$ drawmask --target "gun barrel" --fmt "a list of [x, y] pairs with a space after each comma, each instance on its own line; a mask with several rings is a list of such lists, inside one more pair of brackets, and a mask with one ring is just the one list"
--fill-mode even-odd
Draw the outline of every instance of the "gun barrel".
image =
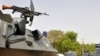
[[50, 16], [49, 15], [49, 14], [44, 13], [44, 15]]
[[2, 5], [2, 10], [9, 9], [13, 9], [13, 6]]

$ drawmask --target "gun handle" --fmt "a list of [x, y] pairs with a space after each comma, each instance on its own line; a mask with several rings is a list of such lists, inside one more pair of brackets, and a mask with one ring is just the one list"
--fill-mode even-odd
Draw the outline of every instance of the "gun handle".
[[2, 10], [9, 9], [13, 9], [13, 6], [2, 5]]

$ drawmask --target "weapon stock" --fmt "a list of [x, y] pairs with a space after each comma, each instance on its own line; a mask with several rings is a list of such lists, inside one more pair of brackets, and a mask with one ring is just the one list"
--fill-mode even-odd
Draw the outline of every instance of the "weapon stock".
[[9, 9], [13, 9], [13, 6], [2, 5], [2, 10]]

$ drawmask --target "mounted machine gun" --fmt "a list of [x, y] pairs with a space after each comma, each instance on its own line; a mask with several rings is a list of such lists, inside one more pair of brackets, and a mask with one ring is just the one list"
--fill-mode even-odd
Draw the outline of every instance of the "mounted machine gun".
[[[21, 14], [20, 18], [21, 17], [22, 18], [23, 17], [27, 20], [27, 17], [31, 18], [30, 19], [31, 24], [29, 25], [32, 25], [33, 18], [34, 16], [45, 15], [50, 16], [48, 14], [39, 12], [34, 11], [34, 7], [32, 1], [30, 6], [31, 10], [30, 11], [28, 7], [22, 8], [24, 7], [11, 6], [2, 5], [2, 9], [4, 10], [7, 9], [12, 9], [14, 11], [12, 13], [14, 14], [16, 12], [20, 12]], [[27, 22], [28, 24], [28, 21], [26, 21]]]

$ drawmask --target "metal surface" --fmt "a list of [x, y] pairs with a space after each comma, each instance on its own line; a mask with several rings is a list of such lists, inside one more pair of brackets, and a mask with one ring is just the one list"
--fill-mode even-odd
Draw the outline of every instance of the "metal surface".
[[0, 19], [9, 23], [12, 23], [12, 17], [8, 14], [3, 14], [1, 10], [0, 11]]
[[[0, 56], [2, 55], [3, 56], [13, 56], [14, 55], [15, 56], [16, 53], [17, 56], [21, 56], [19, 55], [24, 56], [32, 56], [41, 55], [46, 56], [44, 55], [48, 56], [52, 56], [50, 55], [55, 56], [57, 52], [57, 50], [53, 48], [51, 44], [47, 38], [48, 37], [43, 36], [41, 33], [36, 30], [33, 31], [26, 29], [25, 33], [26, 31], [25, 35], [13, 35], [9, 38], [10, 42], [10, 47], [8, 48], [5, 47], [6, 42], [5, 44], [6, 39], [1, 35], [5, 35], [4, 34], [8, 36], [13, 33], [13, 28], [8, 26], [10, 24], [5, 24], [7, 23], [1, 20], [0, 25], [0, 34], [1, 32], [0, 37]], [[36, 31], [34, 35], [32, 32]], [[36, 37], [34, 36], [39, 35]], [[38, 38], [40, 39], [35, 39]], [[30, 44], [31, 42], [31, 46]]]

